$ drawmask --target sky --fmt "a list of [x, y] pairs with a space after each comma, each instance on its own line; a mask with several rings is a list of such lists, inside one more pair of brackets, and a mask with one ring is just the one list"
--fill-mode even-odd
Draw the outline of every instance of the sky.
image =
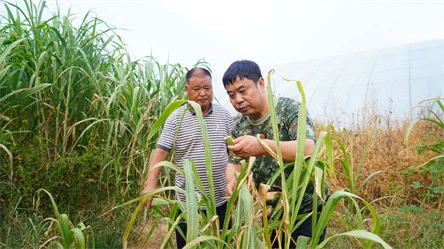
[[[444, 38], [444, 0], [424, 0], [420, 1], [394, 0], [365, 1], [361, 0], [277, 0], [273, 1], [255, 0], [226, 0], [222, 1], [200, 0], [65, 0], [57, 0], [63, 14], [69, 7], [76, 18], [82, 18], [87, 11], [91, 11], [107, 23], [119, 29], [117, 33], [121, 35], [131, 55], [138, 58], [152, 54], [161, 63], [177, 63], [190, 68], [202, 57], [212, 66], [214, 88], [223, 91], [221, 80], [224, 72], [233, 61], [241, 59], [248, 59], [256, 61], [264, 72], [280, 64], [384, 48], [428, 40]], [[56, 0], [47, 0], [47, 4], [51, 10], [56, 10]]]
[[[203, 58], [211, 64], [214, 73], [222, 74], [231, 63], [238, 59], [251, 59], [256, 61], [263, 67], [289, 62], [306, 60], [388, 47], [432, 39], [442, 39], [444, 35], [444, 0], [402, 1], [393, 1], [389, 0], [373, 1], [351, 0], [347, 1], [331, 0], [326, 1], [306, 0], [273, 1], [253, 0], [227, 0], [221, 1], [199, 0], [126, 0], [58, 0], [62, 10], [71, 7], [71, 12], [80, 18], [89, 10], [108, 23], [122, 30], [117, 30], [127, 44], [130, 51], [136, 58], [152, 54], [160, 61], [178, 62], [190, 67], [199, 59]], [[48, 0], [47, 5], [52, 9], [56, 10], [56, 0]]]

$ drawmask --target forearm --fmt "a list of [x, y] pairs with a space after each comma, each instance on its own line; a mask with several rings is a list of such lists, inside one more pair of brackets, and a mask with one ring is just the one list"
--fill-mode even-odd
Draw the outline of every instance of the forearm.
[[162, 167], [154, 167], [156, 164], [166, 159], [168, 155], [168, 152], [158, 148], [156, 148], [154, 152], [148, 168], [149, 170], [147, 178], [145, 181], [144, 186], [147, 187], [155, 187], [157, 183], [157, 181], [161, 171], [162, 171]]
[[[157, 148], [154, 151], [148, 167], [148, 174], [147, 178], [144, 183], [144, 187], [140, 193], [140, 196], [144, 196], [149, 193], [153, 191], [157, 188], [157, 182], [159, 175], [162, 170], [162, 167], [154, 167], [156, 164], [166, 159], [169, 153], [167, 151]], [[145, 203], [145, 207], [149, 210], [151, 207], [151, 203], [154, 197], [154, 196], [151, 195], [150, 197], [146, 199]]]
[[150, 168], [148, 175], [144, 183], [144, 187], [154, 187], [157, 185], [157, 181], [161, 171], [162, 171], [162, 167], [158, 167], [153, 169]]

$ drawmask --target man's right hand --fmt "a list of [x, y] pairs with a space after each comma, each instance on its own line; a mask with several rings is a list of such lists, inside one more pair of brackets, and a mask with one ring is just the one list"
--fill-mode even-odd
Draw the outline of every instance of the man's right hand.
[[[145, 186], [145, 188], [141, 191], [140, 196], [143, 196], [155, 190], [156, 188], [155, 186], [154, 188], [150, 186]], [[145, 201], [145, 207], [148, 209], [146, 210], [150, 210], [152, 201], [154, 197], [154, 196], [155, 195], [151, 196]]]

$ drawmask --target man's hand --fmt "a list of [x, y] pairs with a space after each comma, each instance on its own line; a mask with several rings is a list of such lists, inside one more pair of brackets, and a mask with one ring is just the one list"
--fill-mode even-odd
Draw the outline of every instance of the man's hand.
[[229, 182], [227, 182], [226, 191], [226, 196], [229, 197], [232, 195], [236, 187], [237, 183], [237, 179], [235, 178], [234, 178]]
[[231, 163], [228, 163], [226, 170], [226, 180], [227, 184], [226, 189], [226, 193], [227, 197], [230, 197], [235, 189], [237, 185], [237, 179], [236, 175], [237, 173], [242, 171], [242, 167], [240, 165]]
[[[169, 152], [164, 150], [160, 148], [155, 148], [154, 153], [150, 162], [149, 169], [149, 173], [147, 178], [145, 182], [144, 183], [144, 189], [141, 191], [140, 196], [146, 195], [147, 194], [157, 189], [157, 181], [160, 173], [162, 169], [162, 167], [154, 167], [156, 164], [166, 159], [169, 153]], [[155, 196], [151, 196], [146, 200], [145, 205], [148, 210], [151, 208], [151, 204], [154, 197]]]
[[[247, 159], [252, 156], [262, 156], [273, 157], [260, 143], [258, 139], [255, 136], [247, 135], [234, 139], [235, 145], [227, 146], [228, 150], [230, 151], [235, 155], [242, 158]], [[280, 141], [280, 148], [284, 162], [294, 162], [296, 154], [296, 146], [297, 140], [293, 140], [289, 141]], [[307, 138], [305, 144], [305, 156], [309, 156], [313, 153], [315, 144], [314, 140]], [[261, 140], [266, 143], [271, 150], [276, 153], [276, 145], [275, 141], [268, 139]]]
[[266, 154], [266, 150], [261, 145], [256, 137], [249, 135], [245, 135], [247, 136], [242, 136], [235, 139], [234, 138], [235, 145], [228, 146], [227, 148], [233, 153], [237, 156], [243, 158], [247, 159], [251, 156], [257, 156]]
[[[146, 185], [144, 189], [141, 191], [140, 196], [143, 196], [155, 190], [156, 190], [156, 186], [152, 187], [153, 186]], [[145, 206], [148, 211], [150, 210], [152, 201], [154, 197], [154, 196], [155, 195], [151, 196], [145, 201]]]

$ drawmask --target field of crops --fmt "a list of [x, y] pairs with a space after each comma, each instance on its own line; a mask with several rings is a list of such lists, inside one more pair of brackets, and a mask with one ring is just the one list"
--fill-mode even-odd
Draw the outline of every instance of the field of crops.
[[[44, 17], [45, 3], [25, 0], [22, 8], [11, 2], [3, 2], [0, 26], [0, 248], [174, 248], [174, 228], [181, 219], [186, 219], [189, 227], [187, 236], [188, 248], [270, 248], [270, 230], [283, 235], [282, 248], [287, 248], [290, 232], [297, 227], [300, 195], [311, 176], [328, 181], [332, 194], [318, 221], [313, 238], [299, 242], [302, 248], [443, 248], [444, 220], [443, 194], [444, 158], [444, 106], [440, 97], [423, 101], [419, 116], [394, 121], [389, 114], [370, 109], [362, 110], [363, 119], [346, 128], [335, 127], [334, 122], [330, 124], [316, 123], [317, 141], [314, 156], [306, 160], [295, 160], [296, 169], [305, 167], [306, 173], [293, 174], [292, 179], [284, 180], [283, 201], [290, 204], [280, 210], [289, 219], [282, 223], [281, 214], [262, 216], [261, 199], [244, 180], [228, 203], [235, 225], [228, 230], [226, 222], [218, 226], [214, 221], [215, 204], [210, 195], [199, 203], [188, 202], [184, 204], [173, 202], [175, 164], [165, 164], [159, 183], [158, 199], [154, 208], [148, 212], [140, 205], [145, 197], [139, 197], [140, 188], [148, 172], [148, 164], [163, 123], [169, 111], [186, 102], [185, 73], [196, 65], [209, 67], [205, 60], [197, 61], [195, 65], [164, 64], [150, 56], [137, 59], [131, 58], [116, 29], [90, 13], [80, 19], [79, 25], [75, 25], [72, 16], [53, 9], [54, 16]], [[191, 161], [184, 164], [184, 175], [195, 185], [188, 195], [193, 196], [195, 188], [200, 189]], [[314, 247], [324, 226], [328, 226], [326, 240]], [[239, 180], [250, 176], [247, 162]], [[179, 209], [191, 215], [174, 217]], [[199, 215], [199, 207], [205, 204], [209, 209]], [[292, 82], [298, 85], [303, 97], [303, 82]], [[211, 160], [207, 159], [208, 166], [211, 171]]]

